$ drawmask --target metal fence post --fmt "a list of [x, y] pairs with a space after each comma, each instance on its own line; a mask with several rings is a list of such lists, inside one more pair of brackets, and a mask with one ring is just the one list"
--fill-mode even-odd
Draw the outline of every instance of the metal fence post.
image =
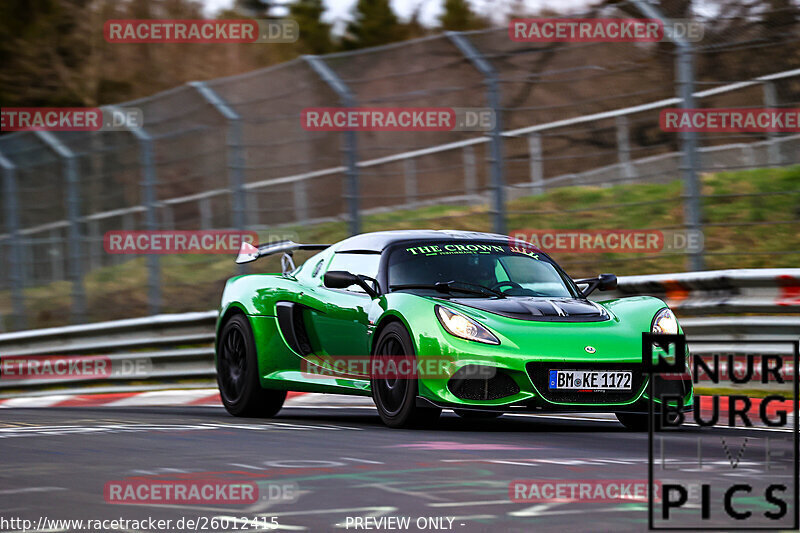
[[743, 157], [745, 164], [748, 168], [756, 168], [758, 164], [756, 155], [755, 151], [753, 147], [753, 143], [748, 143], [743, 146]]
[[616, 118], [616, 134], [618, 154], [618, 160], [622, 168], [623, 174], [626, 182], [631, 182], [635, 180], [635, 170], [631, 160], [631, 154], [628, 118], [624, 115], [621, 115]]
[[[159, 227], [156, 210], [157, 206], [156, 190], [157, 180], [153, 142], [153, 137], [142, 126], [126, 125], [126, 129], [136, 138], [140, 147], [140, 162], [142, 169], [142, 202], [145, 208], [145, 230], [150, 231], [158, 231]], [[147, 254], [148, 282], [148, 306], [150, 315], [160, 314], [162, 308], [161, 285], [160, 258], [158, 254]], [[115, 106], [109, 106], [110, 110], [119, 111]]]
[[212, 208], [210, 200], [208, 197], [203, 197], [198, 201], [199, 207], [200, 216], [201, 224], [201, 229], [212, 229], [213, 219]]
[[457, 32], [445, 32], [448, 37], [460, 51], [484, 77], [484, 82], [487, 86], [487, 104], [493, 111], [495, 120], [490, 135], [490, 175], [493, 194], [491, 213], [493, 218], [493, 232], [500, 234], [506, 234], [505, 197], [504, 183], [502, 126], [500, 100], [500, 92], [497, 73], [489, 62], [485, 59], [464, 34]]
[[60, 229], [55, 228], [49, 231], [49, 238], [45, 238], [45, 242], [47, 242], [47, 247], [51, 265], [51, 279], [54, 281], [62, 281], [64, 278], [62, 248], [63, 242]]
[[90, 269], [95, 269], [101, 266], [103, 263], [100, 251], [103, 245], [99, 229], [99, 221], [91, 218], [87, 221], [88, 231], [88, 241], [89, 251]]
[[[28, 238], [20, 241], [24, 244], [21, 248], [21, 262], [23, 266], [22, 273], [22, 283], [23, 289], [26, 288], [35, 286], [36, 282], [36, 273], [33, 268], [34, 261], [33, 254], [34, 248], [32, 238]], [[29, 275], [26, 274], [25, 265], [30, 265]], [[25, 233], [20, 230], [21, 235]]]
[[409, 206], [414, 205], [418, 202], [418, 185], [416, 167], [416, 163], [414, 159], [406, 159], [404, 163], [404, 188], [406, 204]]
[[308, 207], [308, 201], [306, 184], [306, 180], [299, 180], [292, 183], [293, 195], [293, 205], [296, 221], [302, 225], [306, 224], [309, 218]]
[[84, 245], [80, 227], [80, 206], [79, 183], [76, 154], [49, 131], [35, 131], [36, 136], [55, 153], [62, 159], [66, 185], [65, 191], [66, 197], [66, 208], [68, 223], [67, 239], [69, 276], [71, 284], [71, 296], [72, 300], [71, 321], [75, 323], [82, 323], [86, 321], [86, 298], [83, 277], [83, 268], [81, 254]]
[[[699, 235], [703, 232], [702, 219], [701, 188], [698, 173], [699, 166], [698, 143], [698, 136], [696, 132], [689, 131], [681, 133], [683, 149], [683, 171], [686, 202], [685, 211], [688, 230]], [[684, 110], [696, 108], [693, 95], [694, 89], [694, 71], [693, 50], [690, 44], [679, 45], [678, 68], [681, 97], [682, 101], [681, 106]], [[699, 271], [704, 269], [704, 259], [703, 250], [696, 250], [689, 253], [689, 268], [693, 271]]]
[[469, 196], [478, 194], [478, 188], [476, 166], [476, 160], [475, 151], [472, 146], [467, 146], [463, 148], [462, 154], [464, 170], [465, 193]]
[[[345, 195], [348, 201], [349, 209], [349, 219], [350, 233], [354, 235], [360, 233], [361, 225], [359, 207], [359, 180], [356, 131], [347, 129], [344, 133], [344, 154], [347, 182], [347, 191]], [[306, 55], [302, 57], [319, 77], [339, 96], [342, 106], [346, 108], [355, 107], [355, 99], [349, 88], [333, 70], [322, 60], [318, 56]]]
[[[682, 170], [684, 185], [684, 199], [685, 225], [690, 232], [702, 233], [702, 213], [700, 183], [698, 175], [699, 164], [698, 157], [698, 137], [696, 132], [680, 132], [682, 151]], [[676, 35], [671, 40], [677, 47], [676, 70], [679, 87], [679, 96], [682, 109], [695, 109], [694, 92], [694, 49], [691, 43], [683, 38]], [[644, 0], [632, 0], [641, 12], [647, 17], [660, 20], [667, 24], [668, 20], [655, 6]], [[703, 250], [696, 250], [689, 253], [689, 269], [695, 271], [703, 270], [704, 266]]]
[[[242, 119], [240, 115], [216, 92], [204, 82], [195, 81], [188, 84], [196, 90], [200, 95], [204, 99], [220, 113], [228, 122], [227, 143], [227, 161], [229, 176], [229, 182], [232, 192], [232, 224], [234, 229], [246, 231], [248, 223], [246, 213], [247, 207], [245, 193], [244, 163], [245, 157], [243, 145]], [[245, 265], [237, 265], [236, 269], [239, 274], [245, 273], [246, 269]]]
[[245, 213], [246, 206], [245, 201], [244, 157], [242, 139], [242, 120], [240, 115], [217, 93], [204, 82], [195, 82], [187, 84], [192, 87], [227, 120], [229, 127], [227, 137], [227, 157], [229, 176], [229, 181], [233, 194], [232, 226], [236, 229], [245, 230], [247, 223]]
[[12, 305], [12, 328], [21, 330], [26, 328], [26, 322], [23, 287], [23, 276], [20, 228], [19, 212], [17, 208], [18, 203], [16, 177], [16, 166], [0, 153], [0, 166], [3, 172], [3, 186], [5, 201], [4, 209], [6, 216], [6, 229], [9, 241], [9, 277]]
[[528, 135], [528, 141], [530, 168], [530, 180], [532, 184], [532, 194], [536, 195], [540, 195], [545, 192], [544, 183], [544, 176], [543, 157], [541, 137], [539, 133], [534, 132]]
[[[768, 162], [769, 166], [778, 166], [782, 165], [782, 156], [778, 139], [780, 134], [774, 132], [767, 132], [767, 136], [768, 144], [767, 148], [768, 154]], [[773, 82], [768, 81], [763, 84], [763, 98], [765, 107], [774, 109], [778, 107], [777, 91]]]
[[253, 189], [245, 198], [247, 219], [246, 226], [256, 228], [260, 227], [261, 223], [261, 217], [260, 200], [259, 195], [262, 193], [257, 189]]

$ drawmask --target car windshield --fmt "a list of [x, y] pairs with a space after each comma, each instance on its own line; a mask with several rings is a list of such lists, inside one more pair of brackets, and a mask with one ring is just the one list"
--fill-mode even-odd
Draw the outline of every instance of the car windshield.
[[[403, 245], [391, 252], [388, 264], [388, 278], [390, 290], [410, 290], [440, 295], [444, 284], [450, 282], [464, 283], [464, 288], [473, 289], [483, 287], [507, 296], [574, 297], [578, 295], [572, 283], [568, 282], [549, 258], [529, 248], [494, 243], [454, 242], [450, 241]], [[472, 291], [448, 290], [460, 297], [487, 297], [487, 291]], [[438, 292], [433, 286], [440, 283]]]

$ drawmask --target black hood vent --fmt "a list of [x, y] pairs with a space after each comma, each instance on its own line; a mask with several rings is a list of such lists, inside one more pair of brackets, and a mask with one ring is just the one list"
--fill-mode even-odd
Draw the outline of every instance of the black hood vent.
[[462, 298], [449, 300], [457, 303], [506, 317], [534, 321], [561, 322], [598, 322], [610, 319], [608, 312], [601, 306], [588, 300], [568, 298], [507, 297], [502, 299], [492, 298]]

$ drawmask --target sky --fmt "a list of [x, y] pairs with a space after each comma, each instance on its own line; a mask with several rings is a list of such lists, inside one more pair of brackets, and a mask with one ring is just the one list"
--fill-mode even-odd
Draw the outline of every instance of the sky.
[[[421, 13], [422, 22], [427, 25], [435, 24], [444, 0], [391, 0], [392, 6], [401, 19], [407, 20], [418, 6], [422, 6]], [[532, 11], [546, 8], [561, 11], [565, 11], [595, 3], [589, 0], [523, 0], [524, 4]], [[349, 19], [350, 13], [357, 0], [324, 0], [327, 7], [326, 20], [333, 23]], [[496, 4], [493, 0], [469, 0], [475, 10], [483, 14], [496, 14]], [[205, 6], [206, 14], [210, 16], [220, 9], [232, 6], [233, 0], [201, 0]]]

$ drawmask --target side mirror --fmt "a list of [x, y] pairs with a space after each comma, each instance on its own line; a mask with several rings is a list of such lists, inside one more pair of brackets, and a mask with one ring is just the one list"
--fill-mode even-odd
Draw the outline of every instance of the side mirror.
[[601, 291], [613, 290], [617, 288], [618, 284], [616, 275], [612, 274], [601, 274], [596, 278], [590, 278], [575, 281], [576, 284], [584, 284], [588, 285], [587, 288], [582, 291], [582, 295], [586, 297], [591, 294], [594, 290], [598, 289]]
[[323, 280], [325, 287], [336, 289], [344, 289], [354, 284], [358, 284], [358, 279], [355, 275], [345, 271], [330, 271], [324, 274]]
[[323, 282], [325, 287], [335, 289], [345, 289], [353, 285], [358, 285], [372, 298], [377, 298], [379, 295], [378, 291], [367, 282], [372, 281], [377, 287], [377, 282], [371, 278], [366, 276], [356, 275], [346, 271], [328, 271], [323, 277]]
[[603, 291], [613, 290], [617, 288], [618, 284], [616, 275], [607, 273], [605, 274], [600, 274], [598, 278], [599, 280], [598, 290]]

